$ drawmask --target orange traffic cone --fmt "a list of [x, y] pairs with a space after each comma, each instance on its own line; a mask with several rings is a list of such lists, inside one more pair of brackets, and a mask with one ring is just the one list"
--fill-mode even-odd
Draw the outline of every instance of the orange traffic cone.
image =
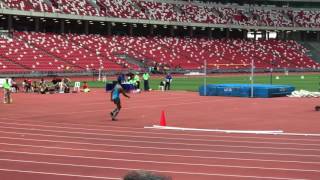
[[165, 112], [162, 110], [160, 122], [160, 126], [166, 126]]

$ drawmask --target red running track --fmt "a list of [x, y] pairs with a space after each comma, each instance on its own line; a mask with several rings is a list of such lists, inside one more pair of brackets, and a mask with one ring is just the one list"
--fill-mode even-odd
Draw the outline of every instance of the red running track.
[[123, 99], [123, 109], [120, 113], [118, 121], [112, 122], [108, 114], [114, 106], [109, 100], [109, 95], [100, 90], [95, 90], [91, 93], [85, 94], [66, 94], [44, 95], [19, 93], [14, 95], [14, 104], [7, 105], [1, 104], [0, 111], [0, 180], [31, 180], [44, 179], [48, 180], [121, 179], [129, 170], [140, 169], [148, 170], [170, 176], [176, 180], [207, 180], [270, 179], [275, 180], [316, 179], [320, 178], [320, 137], [314, 136], [300, 136], [237, 134], [157, 130], [146, 129], [142, 127], [158, 124], [161, 110], [165, 110], [167, 117], [167, 122], [170, 126], [191, 127], [213, 129], [258, 130], [281, 130], [292, 133], [315, 133], [320, 132], [319, 113], [312, 110], [317, 103], [317, 99], [276, 98], [268, 99], [229, 98], [223, 97], [199, 97], [196, 93], [182, 92], [155, 92], [136, 94], [131, 94], [131, 100]]

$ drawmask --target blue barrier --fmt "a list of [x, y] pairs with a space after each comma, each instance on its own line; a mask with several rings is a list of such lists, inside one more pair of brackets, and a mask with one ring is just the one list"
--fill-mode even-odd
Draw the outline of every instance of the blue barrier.
[[[127, 92], [134, 90], [135, 90], [135, 88], [133, 84], [121, 84], [122, 88]], [[115, 84], [116, 83], [107, 83], [105, 89], [106, 87], [106, 91], [110, 91], [114, 88]]]
[[[209, 84], [207, 85], [206, 86], [206, 93], [205, 95], [204, 89], [205, 89], [203, 85], [199, 87], [199, 92], [200, 96], [225, 96], [246, 97], [251, 97], [251, 88], [251, 84]], [[252, 86], [253, 88], [253, 97], [257, 97], [264, 98], [274, 97], [285, 96], [290, 94], [296, 89], [292, 86], [286, 85], [271, 85], [259, 84], [255, 84]]]

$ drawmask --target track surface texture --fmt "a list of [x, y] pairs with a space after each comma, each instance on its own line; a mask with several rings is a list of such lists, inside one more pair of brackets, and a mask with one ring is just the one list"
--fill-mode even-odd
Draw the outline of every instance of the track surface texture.
[[[121, 179], [130, 170], [147, 170], [168, 176], [175, 180], [241, 180], [256, 179], [285, 180], [310, 179], [317, 180], [320, 176], [320, 136], [316, 136], [320, 131], [319, 112], [314, 111], [314, 107], [319, 104], [319, 99], [289, 98], [271, 98], [267, 99], [226, 97], [200, 97], [197, 93], [172, 91], [164, 92], [155, 91], [137, 94], [130, 94], [130, 99], [121, 98], [123, 107], [118, 117], [118, 121], [111, 121], [109, 114], [115, 105], [110, 101], [110, 94], [100, 89], [93, 89], [91, 93], [45, 95], [18, 93], [13, 95], [14, 104], [0, 104], [0, 180], [70, 180]], [[220, 133], [214, 132], [146, 129], [145, 126], [159, 125], [161, 110], [165, 111], [167, 125], [172, 126], [190, 128], [241, 130], [282, 130], [287, 133], [299, 133], [303, 135], [271, 135]], [[306, 136], [302, 134], [316, 134]]]

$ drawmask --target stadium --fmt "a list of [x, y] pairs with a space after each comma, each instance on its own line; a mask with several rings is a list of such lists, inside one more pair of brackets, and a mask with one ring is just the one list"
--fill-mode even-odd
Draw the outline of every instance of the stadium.
[[[314, 180], [320, 177], [320, 143], [319, 100], [320, 82], [320, 0], [201, 0], [197, 1], [187, 0], [0, 0], [0, 85], [4, 89], [0, 94], [4, 102], [0, 106], [0, 180], [16, 180], [59, 179], [64, 180], [97, 179], [160, 179], [190, 180], [261, 179], [286, 180], [307, 179]], [[119, 101], [112, 99], [116, 88]]]

